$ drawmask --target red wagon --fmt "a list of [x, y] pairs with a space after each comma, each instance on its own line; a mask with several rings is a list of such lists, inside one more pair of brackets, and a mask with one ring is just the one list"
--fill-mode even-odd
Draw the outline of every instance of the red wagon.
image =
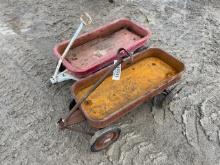
[[[77, 38], [66, 56], [62, 62], [62, 66], [59, 71], [66, 74], [61, 74], [63, 81], [69, 79], [79, 80], [80, 79], [86, 77], [107, 66], [111, 64], [116, 57], [117, 50], [122, 47], [131, 52], [145, 45], [149, 39], [151, 35], [151, 33], [148, 28], [139, 25], [127, 19], [120, 19], [113, 22], [103, 26], [91, 32], [84, 34]], [[65, 41], [55, 46], [53, 50], [54, 54], [59, 59], [67, 46], [68, 41]]]

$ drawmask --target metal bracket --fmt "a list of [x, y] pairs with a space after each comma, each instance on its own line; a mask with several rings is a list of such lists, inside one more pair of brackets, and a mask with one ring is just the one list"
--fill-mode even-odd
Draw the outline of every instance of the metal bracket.
[[78, 81], [79, 79], [78, 78], [74, 76], [69, 73], [68, 74], [68, 70], [64, 70], [63, 72], [59, 72], [56, 76], [57, 77], [53, 76], [51, 77], [50, 80], [52, 84], [53, 84], [61, 82], [68, 80], [73, 80]]

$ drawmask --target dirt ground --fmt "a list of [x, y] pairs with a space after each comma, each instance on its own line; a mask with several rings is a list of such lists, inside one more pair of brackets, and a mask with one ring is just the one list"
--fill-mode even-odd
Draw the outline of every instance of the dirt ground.
[[[143, 164], [186, 165], [190, 164], [219, 165], [220, 161], [220, 28], [220, 0], [115, 0], [115, 4], [111, 4], [106, 0], [61, 0], [57, 1], [49, 0], [40, 1], [28, 0], [0, 0], [0, 95], [0, 119], [2, 123], [0, 127], [0, 164], [80, 164], [96, 164], [100, 165], [117, 164], [127, 165], [132, 164], [138, 165]], [[55, 68], [56, 61], [52, 56], [52, 49], [55, 44], [65, 39], [69, 38], [78, 25], [80, 14], [84, 11], [91, 13], [95, 23], [90, 27], [83, 30], [88, 31], [118, 18], [126, 17], [149, 27], [153, 33], [151, 40], [152, 46], [161, 48], [172, 54], [183, 61], [186, 65], [186, 70], [183, 81], [179, 84], [177, 93], [173, 95], [172, 100], [167, 99], [161, 109], [153, 107], [148, 103], [141, 106], [121, 119], [117, 124], [122, 129], [122, 133], [118, 141], [104, 151], [96, 153], [91, 153], [89, 147], [89, 136], [69, 131], [58, 131], [56, 124], [57, 120], [67, 112], [71, 96], [69, 88], [73, 82], [64, 82], [48, 88], [47, 83]], [[76, 127], [87, 128], [87, 124], [83, 123]]]

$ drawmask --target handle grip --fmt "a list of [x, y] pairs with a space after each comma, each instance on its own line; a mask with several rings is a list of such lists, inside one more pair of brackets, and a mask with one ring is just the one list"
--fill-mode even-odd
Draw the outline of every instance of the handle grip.
[[92, 23], [92, 19], [90, 15], [86, 12], [83, 12], [85, 13], [81, 15], [80, 18], [80, 19], [83, 23], [83, 24], [87, 26], [91, 24]]

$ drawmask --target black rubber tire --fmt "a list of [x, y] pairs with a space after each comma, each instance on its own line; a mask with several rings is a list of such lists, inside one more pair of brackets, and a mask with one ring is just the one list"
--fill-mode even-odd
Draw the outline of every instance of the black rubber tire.
[[[109, 126], [111, 127], [107, 127], [97, 131], [92, 137], [90, 141], [90, 148], [92, 152], [97, 152], [105, 149], [115, 142], [116, 141], [117, 141], [120, 135], [121, 131], [121, 129], [115, 126]], [[98, 147], [99, 143], [101, 143], [101, 145], [103, 141], [103, 146], [102, 147]], [[107, 139], [107, 144], [105, 144], [105, 142]]]
[[153, 100], [153, 106], [162, 107], [163, 103], [163, 102], [168, 94], [169, 94], [169, 91], [168, 90], [164, 90], [162, 93], [154, 97], [153, 98], [152, 102]]
[[114, 3], [114, 0], [109, 0], [110, 3]]
[[76, 104], [76, 102], [74, 98], [70, 103], [69, 106], [69, 112]]
[[62, 63], [59, 69], [59, 72], [62, 72], [67, 69], [65, 67]]

